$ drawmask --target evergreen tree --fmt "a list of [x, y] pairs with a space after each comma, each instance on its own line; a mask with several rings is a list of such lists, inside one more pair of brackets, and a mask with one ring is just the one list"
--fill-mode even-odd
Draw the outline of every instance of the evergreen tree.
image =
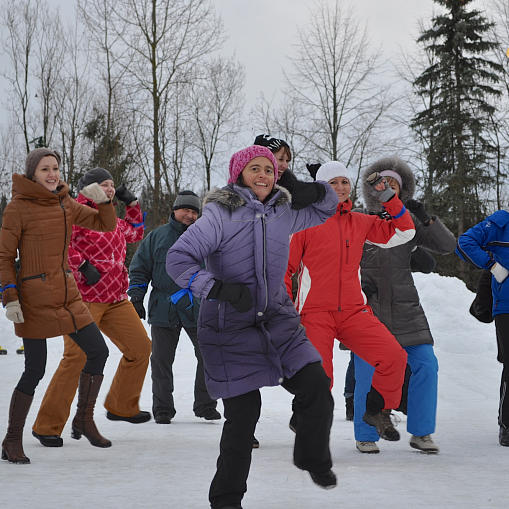
[[[413, 118], [412, 127], [427, 144], [425, 151], [428, 167], [424, 172], [424, 199], [429, 210], [439, 215], [453, 232], [459, 235], [484, 218], [487, 212], [486, 201], [486, 192], [495, 180], [490, 174], [488, 160], [495, 155], [495, 148], [490, 144], [487, 132], [495, 107], [490, 103], [501, 93], [496, 87], [503, 68], [486, 57], [487, 53], [497, 48], [498, 44], [488, 39], [492, 26], [479, 10], [466, 10], [472, 0], [433, 0], [447, 9], [445, 13], [432, 17], [432, 27], [422, 31], [418, 41], [429, 54], [431, 63], [414, 82], [414, 90], [423, 100], [426, 107]], [[475, 279], [475, 275], [468, 275], [465, 263], [447, 263], [446, 273], [458, 275], [465, 280]]]

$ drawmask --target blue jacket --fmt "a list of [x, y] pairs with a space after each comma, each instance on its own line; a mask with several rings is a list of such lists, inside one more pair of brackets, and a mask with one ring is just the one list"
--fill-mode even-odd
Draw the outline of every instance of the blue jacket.
[[186, 297], [179, 300], [177, 304], [173, 304], [170, 299], [171, 295], [182, 289], [167, 273], [165, 267], [168, 249], [175, 243], [186, 230], [187, 226], [175, 220], [172, 215], [168, 223], [155, 229], [143, 240], [135, 254], [130, 265], [129, 274], [130, 284], [128, 292], [130, 297], [138, 296], [143, 298], [148, 288], [148, 284], [152, 282], [152, 290], [149, 298], [148, 311], [147, 315], [149, 324], [162, 327], [177, 326], [180, 322], [185, 327], [197, 327], [197, 322], [200, 302], [199, 298], [193, 299], [193, 304], [190, 308], [190, 300]]
[[[275, 386], [283, 382], [283, 377], [290, 378], [307, 364], [320, 361], [321, 357], [306, 336], [297, 312], [283, 284], [289, 253], [289, 236], [293, 233], [322, 223], [336, 212], [338, 199], [331, 187], [326, 184], [326, 196], [322, 201], [300, 210], [291, 209], [291, 198], [285, 188], [276, 187], [276, 192], [265, 203], [261, 203], [251, 190], [232, 184], [208, 195], [202, 217], [192, 225], [168, 251], [166, 268], [177, 283], [203, 298], [198, 325], [198, 339], [204, 362], [207, 387], [213, 399], [234, 397], [267, 386]], [[231, 283], [245, 283], [253, 296], [253, 308], [246, 313], [238, 313], [229, 302], [205, 300], [214, 283], [215, 278]], [[206, 271], [200, 268], [202, 260], [206, 260]]]
[[[469, 262], [480, 268], [489, 270], [494, 264], [498, 263], [509, 270], [509, 210], [502, 209], [493, 214], [461, 235], [455, 252], [465, 261]], [[509, 278], [505, 279], [501, 284], [492, 276], [493, 316], [509, 313]]]

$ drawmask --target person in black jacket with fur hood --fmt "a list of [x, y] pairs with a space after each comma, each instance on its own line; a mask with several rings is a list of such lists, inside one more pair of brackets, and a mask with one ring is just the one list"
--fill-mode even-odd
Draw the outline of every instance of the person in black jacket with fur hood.
[[[408, 243], [389, 249], [382, 249], [372, 244], [365, 244], [361, 267], [362, 283], [371, 287], [374, 291], [368, 298], [368, 302], [377, 318], [388, 328], [408, 354], [408, 363], [412, 372], [409, 384], [407, 410], [407, 431], [411, 433], [410, 446], [426, 453], [437, 453], [439, 449], [430, 437], [435, 431], [437, 396], [438, 363], [433, 350], [433, 338], [411, 274], [411, 253], [419, 246], [441, 254], [447, 254], [455, 250], [456, 238], [436, 217], [428, 214], [423, 203], [413, 199], [416, 187], [414, 174], [408, 165], [396, 156], [380, 159], [364, 170], [362, 179], [374, 172], [379, 172], [398, 195], [412, 215], [416, 229], [415, 237]], [[357, 449], [365, 453], [378, 453], [378, 434], [362, 421], [367, 394], [371, 386], [371, 379], [374, 368], [355, 355], [355, 372], [356, 382], [354, 400], [354, 426]], [[380, 203], [364, 188], [365, 213], [387, 214]]]

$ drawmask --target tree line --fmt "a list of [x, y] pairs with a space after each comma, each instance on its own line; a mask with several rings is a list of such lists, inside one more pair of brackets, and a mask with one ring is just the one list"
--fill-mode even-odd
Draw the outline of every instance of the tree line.
[[[380, 48], [372, 48], [367, 25], [359, 20], [354, 9], [337, 0], [318, 0], [310, 6], [307, 24], [300, 26], [279, 93], [271, 98], [260, 95], [253, 110], [244, 116], [244, 66], [234, 58], [219, 55], [227, 35], [211, 0], [77, 0], [75, 19], [67, 23], [43, 0], [3, 0], [0, 18], [5, 65], [1, 72], [9, 87], [2, 106], [10, 113], [0, 132], [3, 163], [0, 184], [4, 204], [10, 193], [10, 174], [23, 171], [24, 155], [36, 146], [48, 146], [62, 152], [62, 174], [73, 190], [83, 172], [98, 165], [109, 169], [117, 182], [125, 182], [136, 190], [148, 212], [148, 231], [166, 221], [175, 194], [187, 187], [202, 195], [215, 183], [223, 183], [230, 153], [243, 145], [242, 132], [267, 133], [286, 140], [293, 149], [292, 170], [306, 179], [305, 164], [337, 159], [347, 165], [358, 182], [360, 171], [379, 157], [396, 154], [408, 161], [416, 171], [419, 197], [432, 214], [437, 214], [457, 236], [497, 209], [507, 206], [507, 158], [509, 147], [509, 85], [507, 48], [509, 39], [509, 0], [491, 0], [483, 13], [471, 7], [472, 0], [429, 0], [436, 7], [430, 19], [421, 19], [414, 47], [401, 53], [397, 61], [386, 61]], [[438, 258], [438, 272], [461, 277], [473, 289], [479, 272], [450, 255]], [[351, 197], [357, 206], [362, 201], [355, 185]]]

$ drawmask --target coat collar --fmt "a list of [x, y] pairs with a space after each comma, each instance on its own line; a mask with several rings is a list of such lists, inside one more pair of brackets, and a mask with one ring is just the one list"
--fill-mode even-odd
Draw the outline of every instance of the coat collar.
[[169, 223], [172, 228], [179, 233], [182, 233], [186, 231], [188, 227], [188, 225], [186, 225], [177, 221], [174, 216], [173, 212], [172, 212], [169, 219]]
[[12, 179], [13, 183], [12, 188], [12, 199], [39, 200], [46, 201], [53, 203], [68, 195], [69, 191], [69, 187], [64, 181], [60, 180], [55, 192], [51, 192], [41, 185], [20, 174], [13, 174]]

